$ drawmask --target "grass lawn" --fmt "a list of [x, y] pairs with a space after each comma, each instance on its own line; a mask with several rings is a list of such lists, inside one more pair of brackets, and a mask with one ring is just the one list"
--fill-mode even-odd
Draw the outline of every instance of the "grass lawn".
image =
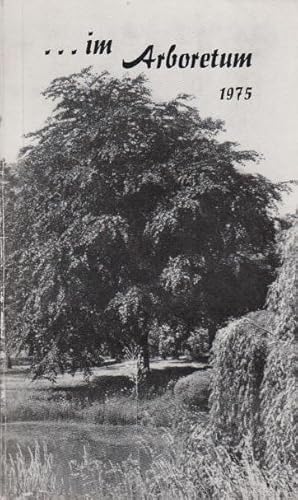
[[[73, 376], [67, 374], [58, 376], [55, 384], [45, 379], [32, 381], [30, 375], [28, 367], [18, 366], [8, 371], [0, 378], [1, 390], [5, 387], [6, 399], [6, 414], [8, 422], [20, 421], [71, 420], [87, 420], [99, 423], [107, 418], [94, 419], [96, 411], [95, 406], [107, 415], [108, 406], [115, 408], [117, 400], [122, 404], [117, 405], [128, 410], [130, 406], [133, 415], [135, 411], [135, 403], [130, 396], [133, 390], [134, 384], [131, 377], [136, 368], [134, 361], [127, 361], [121, 363], [104, 366], [94, 369], [92, 374], [87, 380], [81, 372]], [[164, 394], [169, 383], [196, 370], [204, 369], [206, 364], [176, 360], [154, 360], [151, 366], [150, 386], [149, 395], [151, 400]], [[134, 423], [134, 418], [131, 414], [126, 423]], [[118, 422], [114, 419], [113, 423], [125, 423], [125, 421]], [[144, 400], [141, 405], [146, 406]]]

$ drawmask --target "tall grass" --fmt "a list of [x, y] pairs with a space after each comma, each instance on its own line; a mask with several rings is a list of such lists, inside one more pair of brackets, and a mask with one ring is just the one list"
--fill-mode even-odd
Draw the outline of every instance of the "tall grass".
[[73, 400], [69, 401], [62, 397], [59, 401], [55, 400], [37, 399], [37, 398], [20, 401], [11, 402], [7, 408], [6, 415], [7, 422], [23, 422], [46, 421], [56, 422], [71, 421], [95, 424], [122, 425], [136, 425], [162, 427], [170, 427], [176, 423], [186, 411], [174, 397], [172, 391], [168, 390], [163, 394], [151, 398], [137, 399], [132, 395], [120, 395], [107, 397], [102, 401], [97, 401], [83, 405], [78, 401]]
[[53, 494], [58, 494], [62, 490], [63, 484], [61, 480], [58, 481], [54, 470], [54, 460], [52, 455], [48, 453], [46, 445], [41, 448], [36, 441], [35, 448], [28, 447], [25, 453], [19, 445], [15, 456], [8, 455], [3, 469], [5, 474], [3, 488], [4, 498], [18, 498], [20, 499], [28, 497], [41, 499], [46, 498]]
[[[260, 469], [250, 453], [246, 453], [240, 462], [234, 461], [223, 447], [216, 447], [205, 437], [201, 437], [201, 450], [192, 455], [187, 455], [184, 440], [168, 432], [166, 445], [161, 455], [154, 451], [146, 442], [140, 443], [144, 454], [148, 457], [148, 467], [142, 467], [138, 459], [131, 458], [117, 465], [94, 460], [85, 451], [80, 459], [69, 463], [68, 488], [57, 477], [54, 457], [47, 452], [45, 447], [42, 451], [37, 444], [34, 450], [29, 450], [29, 459], [19, 448], [15, 457], [9, 457], [7, 467], [6, 498], [39, 499], [70, 498], [113, 500], [117, 498], [124, 500], [169, 500], [294, 500], [295, 496], [291, 478], [291, 470], [284, 471], [284, 475], [276, 477], [265, 471]], [[80, 484], [80, 494], [74, 488], [75, 481]]]

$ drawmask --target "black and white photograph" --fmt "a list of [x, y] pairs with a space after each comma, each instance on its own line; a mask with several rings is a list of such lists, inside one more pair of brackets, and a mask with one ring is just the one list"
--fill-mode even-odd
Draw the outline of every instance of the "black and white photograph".
[[298, 0], [0, 0], [0, 500], [294, 500], [298, 498], [295, 438], [297, 351], [296, 303], [298, 159]]

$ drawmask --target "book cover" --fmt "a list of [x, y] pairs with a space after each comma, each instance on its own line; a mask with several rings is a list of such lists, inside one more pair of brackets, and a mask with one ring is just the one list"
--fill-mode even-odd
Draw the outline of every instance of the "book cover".
[[163, 0], [59, 0], [1, 0], [0, 160], [1, 228], [1, 318], [1, 498], [164, 499], [290, 499], [295, 497], [294, 471], [295, 299], [295, 205], [297, 197], [297, 31], [298, 3], [294, 0]]

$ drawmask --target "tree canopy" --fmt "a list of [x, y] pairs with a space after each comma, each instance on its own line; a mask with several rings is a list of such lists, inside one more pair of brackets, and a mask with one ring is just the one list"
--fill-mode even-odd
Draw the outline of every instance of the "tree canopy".
[[60, 371], [74, 372], [80, 368], [87, 370], [96, 363], [103, 352], [119, 353], [127, 345], [135, 344], [143, 350], [145, 367], [149, 364], [148, 336], [153, 324], [167, 324], [172, 329], [182, 328], [187, 338], [196, 328], [208, 328], [212, 342], [216, 329], [231, 316], [237, 316], [262, 305], [268, 284], [273, 280], [274, 258], [274, 208], [280, 197], [280, 187], [262, 176], [245, 173], [237, 167], [258, 159], [257, 152], [240, 150], [235, 142], [221, 142], [217, 136], [224, 126], [222, 120], [203, 119], [186, 94], [167, 102], [155, 102], [143, 76], [116, 78], [105, 72], [97, 75], [88, 67], [77, 74], [55, 79], [44, 93], [45, 98], [55, 101], [56, 107], [42, 129], [30, 134], [30, 145], [22, 150], [17, 166], [18, 185], [11, 236], [14, 248], [12, 269], [10, 275], [15, 315], [13, 328], [21, 342], [30, 349], [35, 376], [47, 375], [53, 377]]

